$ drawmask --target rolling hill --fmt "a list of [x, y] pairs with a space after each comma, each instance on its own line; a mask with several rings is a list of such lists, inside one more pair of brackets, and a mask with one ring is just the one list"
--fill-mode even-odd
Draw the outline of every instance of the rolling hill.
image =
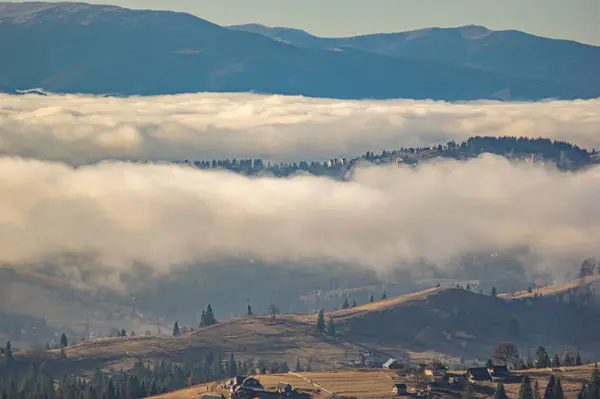
[[334, 338], [314, 332], [317, 315], [299, 314], [280, 314], [273, 322], [268, 315], [239, 318], [195, 330], [180, 337], [126, 337], [101, 339], [70, 346], [65, 351], [67, 359], [62, 359], [58, 351], [50, 352], [48, 361], [63, 372], [84, 372], [97, 368], [126, 368], [138, 359], [150, 362], [161, 360], [184, 362], [199, 361], [209, 350], [224, 355], [233, 351], [238, 359], [271, 360], [284, 361], [291, 365], [298, 359], [305, 365], [310, 359], [314, 369], [350, 368], [360, 352], [369, 351], [382, 361], [391, 356], [415, 363], [438, 356], [451, 364], [458, 364], [461, 357], [469, 364], [477, 359], [487, 359], [498, 342], [511, 341], [517, 344], [523, 355], [543, 344], [550, 354], [568, 349], [579, 352], [588, 360], [600, 357], [595, 331], [600, 327], [599, 309], [595, 306], [574, 302], [559, 302], [551, 297], [533, 300], [519, 298], [503, 299], [474, 293], [466, 290], [434, 288], [345, 310], [327, 313], [334, 321], [337, 333]]
[[453, 28], [429, 28], [420, 30], [394, 33], [374, 34], [343, 38], [325, 38], [314, 36], [302, 30], [267, 26], [256, 24], [233, 26], [229, 28], [260, 34], [281, 42], [304, 48], [321, 49], [354, 49], [404, 59], [441, 62], [528, 79], [541, 79], [582, 90], [590, 96], [596, 97], [600, 95], [600, 81], [597, 77], [597, 71], [600, 67], [600, 47], [570, 41], [545, 38], [514, 30], [493, 31], [481, 26], [464, 26]]
[[92, 5], [83, 3], [0, 3], [0, 36], [12, 38], [0, 42], [0, 54], [5, 62], [0, 64], [0, 89], [11, 92], [21, 89], [39, 88], [54, 92], [125, 95], [148, 95], [206, 91], [221, 92], [257, 92], [340, 98], [400, 98], [458, 100], [489, 99], [510, 99], [537, 100], [547, 98], [573, 98], [590, 97], [586, 90], [567, 86], [537, 78], [524, 78], [433, 60], [401, 59], [356, 48], [330, 49], [300, 47], [276, 41], [259, 34], [225, 28], [185, 13], [144, 10], [131, 10], [113, 6]]

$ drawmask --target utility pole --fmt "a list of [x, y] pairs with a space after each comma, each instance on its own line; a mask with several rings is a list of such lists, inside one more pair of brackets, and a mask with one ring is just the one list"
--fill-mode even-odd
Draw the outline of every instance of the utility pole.
[[160, 329], [160, 319], [161, 318], [157, 317], [157, 336], [161, 337], [160, 336], [161, 334]]

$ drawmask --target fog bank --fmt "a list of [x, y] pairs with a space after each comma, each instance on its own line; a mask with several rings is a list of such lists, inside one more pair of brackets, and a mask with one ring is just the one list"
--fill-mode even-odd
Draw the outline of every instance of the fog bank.
[[420, 165], [417, 169], [373, 166], [356, 169], [350, 183], [313, 176], [298, 176], [290, 178], [252, 178], [221, 171], [199, 170], [182, 166], [109, 162], [78, 168], [59, 163], [0, 157], [0, 261], [18, 264], [41, 261], [58, 253], [82, 253], [98, 255], [97, 262], [112, 270], [130, 270], [133, 261], [148, 263], [159, 273], [192, 261], [199, 262], [233, 256], [271, 261], [328, 261], [352, 263], [377, 270], [421, 257], [440, 263], [467, 250], [495, 250], [527, 244], [533, 252], [549, 259], [582, 258], [597, 255], [600, 247], [600, 166], [577, 173], [562, 173], [538, 165], [512, 163], [501, 157], [488, 156], [463, 162], [445, 160]]
[[451, 140], [460, 141], [474, 135], [546, 137], [571, 142], [586, 148], [600, 148], [600, 100], [562, 101], [527, 103], [475, 102], [461, 104], [427, 101], [400, 100], [382, 101], [346, 101], [273, 95], [200, 93], [168, 96], [116, 98], [68, 95], [0, 95], [0, 154], [54, 161], [63, 161], [73, 165], [84, 165], [107, 159], [130, 160], [206, 160], [226, 158], [258, 157], [276, 160], [320, 160], [335, 157], [353, 157], [366, 152], [444, 143]]

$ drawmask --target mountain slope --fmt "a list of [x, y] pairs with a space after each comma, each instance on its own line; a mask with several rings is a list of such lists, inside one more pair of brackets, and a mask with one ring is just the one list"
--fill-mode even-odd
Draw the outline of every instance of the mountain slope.
[[54, 92], [81, 92], [95, 94], [145, 95], [205, 91], [230, 92], [251, 91], [324, 97], [349, 98], [391, 98], [402, 97], [420, 99], [468, 100], [484, 98], [518, 99], [569, 98], [581, 97], [584, 92], [542, 80], [524, 79], [431, 61], [405, 60], [355, 49], [340, 51], [302, 48], [271, 40], [261, 35], [223, 28], [188, 14], [171, 12], [130, 10], [112, 6], [103, 6], [75, 3], [0, 3], [0, 35], [12, 39], [0, 42], [0, 53], [6, 62], [0, 63], [0, 87], [7, 91], [37, 87]]
[[600, 96], [600, 82], [596, 71], [600, 69], [600, 47], [564, 40], [558, 40], [535, 36], [516, 30], [493, 31], [481, 26], [466, 26], [454, 28], [434, 28], [387, 34], [375, 34], [344, 38], [323, 38], [314, 36], [300, 30], [276, 27], [272, 28], [255, 24], [231, 26], [231, 29], [247, 31], [267, 36], [275, 40], [307, 48], [323, 49], [332, 48], [350, 48], [399, 58], [442, 62], [510, 75], [515, 77], [546, 80], [582, 90], [588, 95], [595, 97]]

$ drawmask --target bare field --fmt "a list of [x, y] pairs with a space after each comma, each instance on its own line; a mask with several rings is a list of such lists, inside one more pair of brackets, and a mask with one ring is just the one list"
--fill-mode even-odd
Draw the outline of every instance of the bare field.
[[[308, 393], [314, 398], [326, 398], [335, 395], [360, 399], [381, 399], [394, 397], [392, 390], [393, 385], [402, 381], [395, 378], [395, 373], [391, 371], [379, 370], [349, 370], [345, 371], [333, 371], [298, 373], [277, 374], [256, 376], [268, 390], [274, 390], [279, 382], [287, 382], [300, 391]], [[588, 381], [591, 375], [593, 367], [591, 364], [586, 366], [566, 368], [553, 370], [532, 370], [523, 372], [532, 378], [532, 384], [538, 381], [542, 395], [551, 374], [560, 377], [566, 398], [576, 398], [582, 383]], [[205, 384], [159, 397], [167, 399], [184, 399], [199, 398], [204, 393], [223, 393], [227, 396], [226, 392], [219, 389], [222, 382]], [[509, 398], [516, 399], [518, 395], [520, 384], [504, 384]], [[489, 382], [480, 382], [475, 385], [492, 391], [497, 384]], [[486, 397], [480, 393], [477, 397]], [[442, 395], [439, 397], [451, 397], [448, 395]], [[410, 389], [412, 383], [407, 383]]]

